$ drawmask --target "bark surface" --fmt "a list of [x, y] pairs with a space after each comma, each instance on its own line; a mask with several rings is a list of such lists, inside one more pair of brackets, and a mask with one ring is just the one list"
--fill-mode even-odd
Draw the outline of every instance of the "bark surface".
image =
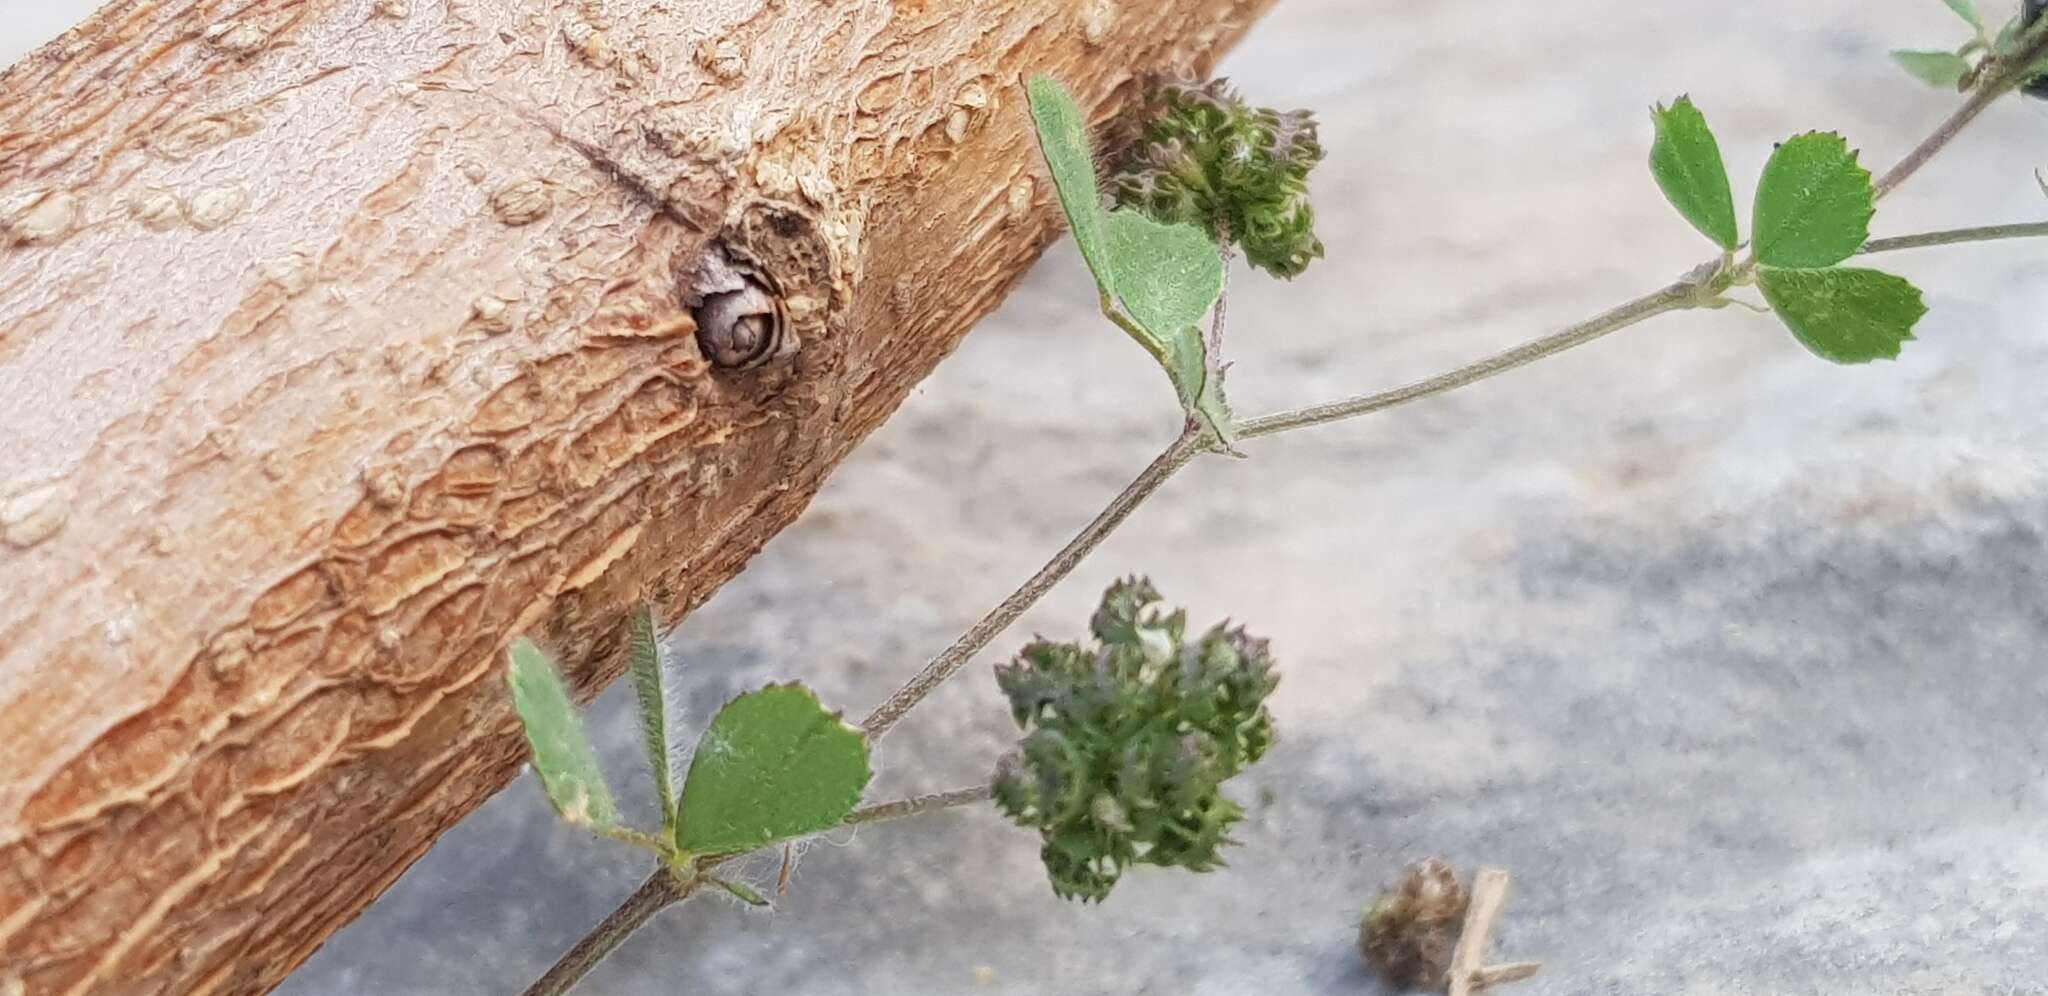
[[[699, 603], [800, 510], [829, 471], [1004, 294], [1058, 228], [1015, 81], [1030, 70], [1055, 73], [1106, 119], [1145, 71], [1202, 72], [1271, 0], [700, 0], [645, 3], [542, 0], [129, 0], [117, 2], [0, 77], [0, 994], [258, 992], [271, 987], [518, 767], [524, 748], [500, 678], [503, 644], [525, 631], [560, 653], [584, 697], [617, 675], [625, 607], [649, 598], [672, 620]], [[773, 296], [785, 334], [758, 366], [711, 362], [689, 305], [717, 281], [713, 258], [753, 271]]]

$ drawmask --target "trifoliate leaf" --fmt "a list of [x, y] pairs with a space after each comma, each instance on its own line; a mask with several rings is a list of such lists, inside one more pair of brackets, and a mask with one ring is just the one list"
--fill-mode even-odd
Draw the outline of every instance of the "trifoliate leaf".
[[1868, 239], [1868, 226], [1875, 209], [1875, 193], [1870, 176], [1839, 134], [1814, 132], [1801, 135], [1781, 143], [1765, 167], [1755, 198], [1753, 228], [1754, 257], [1762, 264], [1775, 267], [1806, 268], [1831, 266], [1853, 255]]
[[1926, 51], [1896, 50], [1891, 53], [1892, 58], [1907, 72], [1928, 85], [1938, 89], [1955, 91], [1970, 68], [1969, 62], [1961, 56], [1949, 51]]
[[530, 640], [521, 638], [511, 646], [508, 676], [515, 706], [532, 750], [532, 762], [557, 813], [570, 822], [603, 830], [618, 822], [618, 810], [567, 693], [548, 655]]
[[1983, 19], [1975, 7], [1973, 0], [1942, 0], [1946, 5], [1973, 28], [1981, 36], [1986, 30]]
[[653, 776], [664, 826], [673, 822], [676, 810], [674, 792], [676, 781], [675, 762], [670, 747], [667, 676], [660, 649], [658, 628], [651, 607], [641, 603], [629, 616], [629, 652], [630, 672], [637, 702], [645, 749]]
[[1897, 357], [1903, 342], [1913, 338], [1912, 329], [1926, 311], [1920, 290], [1905, 279], [1876, 270], [1852, 268], [1786, 269], [1763, 267], [1758, 270], [1758, 284], [1766, 300], [1799, 341], [1817, 355], [1832, 362], [1850, 364]]
[[1221, 396], [1221, 380], [1195, 326], [1221, 296], [1222, 268], [1217, 249], [1201, 229], [1189, 225], [1161, 223], [1133, 210], [1102, 211], [1083, 115], [1066, 89], [1046, 76], [1031, 77], [1026, 86], [1042, 149], [1076, 242], [1105, 299], [1122, 308], [1133, 327], [1126, 328], [1167, 372], [1185, 411], [1200, 418], [1212, 434], [1227, 446], [1233, 437], [1229, 411]]
[[1718, 144], [1704, 117], [1688, 97], [1681, 97], [1670, 107], [1657, 106], [1653, 112], [1656, 135], [1650, 157], [1652, 173], [1668, 201], [1698, 230], [1721, 247], [1732, 251], [1740, 241], [1729, 180]]
[[851, 812], [871, 776], [867, 744], [861, 733], [824, 708], [810, 690], [799, 684], [774, 685], [733, 699], [718, 713], [699, 741], [685, 782], [675, 841], [681, 851], [699, 855], [736, 853], [835, 827]]

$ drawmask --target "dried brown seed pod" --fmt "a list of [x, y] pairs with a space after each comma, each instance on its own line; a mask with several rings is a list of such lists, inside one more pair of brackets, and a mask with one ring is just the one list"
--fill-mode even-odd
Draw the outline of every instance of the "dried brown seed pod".
[[1361, 917], [1359, 948], [1363, 959], [1395, 987], [1435, 991], [1447, 988], [1449, 965], [1470, 897], [1453, 869], [1444, 859], [1434, 857], [1410, 864], [1397, 884], [1380, 892]]

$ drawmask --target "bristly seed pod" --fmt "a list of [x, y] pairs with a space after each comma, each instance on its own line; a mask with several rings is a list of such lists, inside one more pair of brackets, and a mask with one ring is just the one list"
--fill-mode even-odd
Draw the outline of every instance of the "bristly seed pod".
[[1165, 613], [1150, 582], [1134, 577], [1111, 586], [1090, 623], [1097, 645], [1033, 642], [996, 675], [1024, 739], [996, 770], [993, 793], [1000, 808], [1019, 824], [1040, 830], [1043, 859], [1056, 895], [1095, 902], [1105, 898], [1128, 865], [1149, 864], [1206, 871], [1222, 865], [1219, 853], [1243, 811], [1219, 792], [1222, 783], [1262, 756], [1274, 741], [1273, 720], [1262, 704], [1277, 683], [1266, 642], [1220, 624], [1197, 640], [1185, 639], [1185, 612]]
[[1249, 262], [1279, 277], [1295, 277], [1325, 250], [1313, 231], [1313, 214], [1307, 195], [1307, 175], [1324, 156], [1312, 114], [1306, 111], [1281, 112], [1248, 106], [1222, 79], [1203, 84], [1169, 83], [1155, 88], [1148, 103], [1142, 135], [1110, 182], [1111, 195], [1119, 206], [1136, 208], [1161, 221], [1197, 225], [1217, 239], [1240, 245]]
[[1361, 917], [1359, 949], [1365, 961], [1396, 988], [1435, 991], [1446, 989], [1451, 958], [1469, 902], [1468, 893], [1459, 881], [1454, 870], [1444, 859], [1434, 857], [1408, 865], [1401, 880], [1393, 887], [1381, 891]]

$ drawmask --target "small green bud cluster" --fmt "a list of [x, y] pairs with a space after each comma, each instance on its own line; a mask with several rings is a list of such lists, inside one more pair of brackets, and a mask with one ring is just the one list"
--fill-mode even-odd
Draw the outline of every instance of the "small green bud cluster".
[[1147, 106], [1142, 135], [1109, 183], [1116, 204], [1137, 209], [1162, 222], [1194, 225], [1207, 230], [1214, 239], [1239, 244], [1249, 262], [1279, 277], [1293, 278], [1325, 252], [1313, 229], [1313, 214], [1307, 195], [1307, 175], [1324, 155], [1309, 111], [1278, 112], [1249, 106], [1220, 79], [1203, 84], [1171, 83], [1156, 88]]
[[1220, 623], [1197, 640], [1187, 640], [1185, 611], [1163, 612], [1155, 589], [1141, 577], [1112, 585], [1090, 623], [1097, 646], [1037, 641], [1023, 648], [1013, 663], [997, 668], [998, 681], [1025, 736], [1016, 751], [1003, 759], [995, 776], [994, 799], [1014, 821], [1041, 831], [1043, 859], [1056, 895], [1088, 901], [1104, 900], [1129, 864], [1148, 864], [1205, 871], [1222, 865], [1218, 853], [1243, 811], [1219, 792], [1221, 784], [1261, 757], [1274, 742], [1273, 720], [1262, 704], [1278, 682], [1266, 641]]

